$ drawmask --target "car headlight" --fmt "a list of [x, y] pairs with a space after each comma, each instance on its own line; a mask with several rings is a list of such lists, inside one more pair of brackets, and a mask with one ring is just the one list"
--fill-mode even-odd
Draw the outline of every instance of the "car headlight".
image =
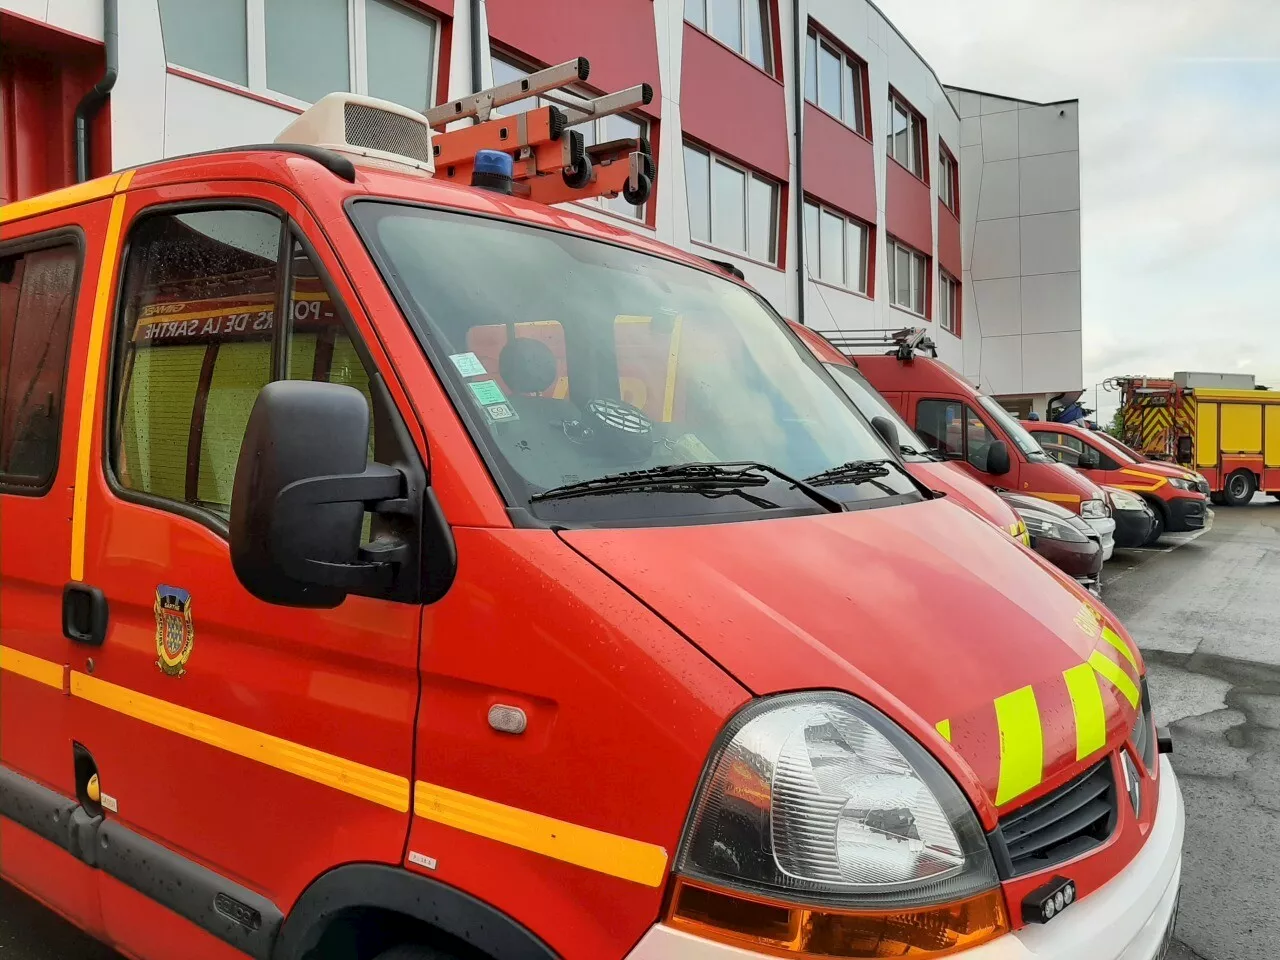
[[943, 954], [996, 937], [1008, 929], [997, 873], [978, 818], [954, 781], [922, 746], [877, 710], [845, 693], [813, 692], [760, 700], [740, 713], [723, 733], [696, 798], [676, 862], [678, 884], [666, 922], [703, 936], [779, 955], [863, 957]]
[[1104, 519], [1110, 516], [1109, 510], [1104, 500], [1098, 499], [1083, 500], [1080, 506], [1080, 517], [1087, 519]]
[[1196, 484], [1192, 481], [1180, 478], [1172, 477], [1168, 479], [1168, 483], [1178, 489], [1190, 491], [1196, 489]]
[[1076, 543], [1085, 543], [1089, 538], [1069, 524], [1051, 516], [1033, 511], [1019, 512], [1031, 536]]
[[1143, 511], [1145, 507], [1145, 501], [1133, 494], [1120, 489], [1112, 489], [1108, 491], [1114, 509], [1122, 511]]

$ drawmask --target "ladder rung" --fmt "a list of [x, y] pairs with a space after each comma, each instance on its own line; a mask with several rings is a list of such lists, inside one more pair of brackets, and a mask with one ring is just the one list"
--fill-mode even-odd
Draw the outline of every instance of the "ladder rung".
[[578, 58], [559, 65], [535, 72], [524, 78], [504, 84], [442, 104], [427, 111], [425, 115], [430, 126], [438, 129], [452, 122], [474, 117], [481, 122], [487, 121], [491, 110], [529, 97], [541, 95], [567, 85], [586, 81], [591, 70], [587, 58]]
[[599, 118], [626, 112], [651, 103], [653, 98], [653, 89], [648, 83], [637, 85], [627, 89], [588, 100], [572, 97], [580, 101], [579, 104], [564, 103], [569, 126], [575, 126]]

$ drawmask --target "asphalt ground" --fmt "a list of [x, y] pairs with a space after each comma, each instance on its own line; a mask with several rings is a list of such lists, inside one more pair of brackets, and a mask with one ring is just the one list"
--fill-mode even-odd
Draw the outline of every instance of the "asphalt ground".
[[[1105, 569], [1103, 600], [1129, 628], [1144, 651], [1157, 723], [1174, 735], [1173, 765], [1180, 778], [1187, 809], [1181, 908], [1170, 960], [1267, 960], [1280, 957], [1280, 501], [1259, 497], [1249, 507], [1216, 509], [1212, 529], [1201, 534], [1170, 534], [1154, 550], [1118, 551]], [[89, 939], [11, 887], [0, 882], [0, 960], [124, 960], [118, 954]]]

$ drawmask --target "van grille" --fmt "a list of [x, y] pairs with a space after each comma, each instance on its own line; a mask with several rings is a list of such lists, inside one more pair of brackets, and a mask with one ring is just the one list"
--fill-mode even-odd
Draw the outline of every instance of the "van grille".
[[364, 104], [349, 102], [344, 105], [345, 135], [347, 142], [355, 146], [409, 157], [422, 162], [429, 162], [432, 158], [429, 129], [426, 124], [404, 116]]
[[998, 828], [989, 837], [999, 871], [1004, 879], [1041, 871], [1075, 858], [1104, 843], [1112, 833], [1116, 822], [1116, 794], [1111, 759], [1109, 755], [1082, 775], [1050, 794], [1001, 818]]

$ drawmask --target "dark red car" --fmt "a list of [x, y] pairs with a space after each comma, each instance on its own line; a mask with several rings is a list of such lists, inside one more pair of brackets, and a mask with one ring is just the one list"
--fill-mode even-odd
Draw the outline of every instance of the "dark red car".
[[1101, 572], [1104, 561], [1104, 550], [1098, 534], [1086, 523], [1070, 511], [1039, 498], [1002, 491], [1000, 495], [1020, 516], [1028, 531], [1033, 549], [1085, 587], [1096, 596], [1101, 596]]

